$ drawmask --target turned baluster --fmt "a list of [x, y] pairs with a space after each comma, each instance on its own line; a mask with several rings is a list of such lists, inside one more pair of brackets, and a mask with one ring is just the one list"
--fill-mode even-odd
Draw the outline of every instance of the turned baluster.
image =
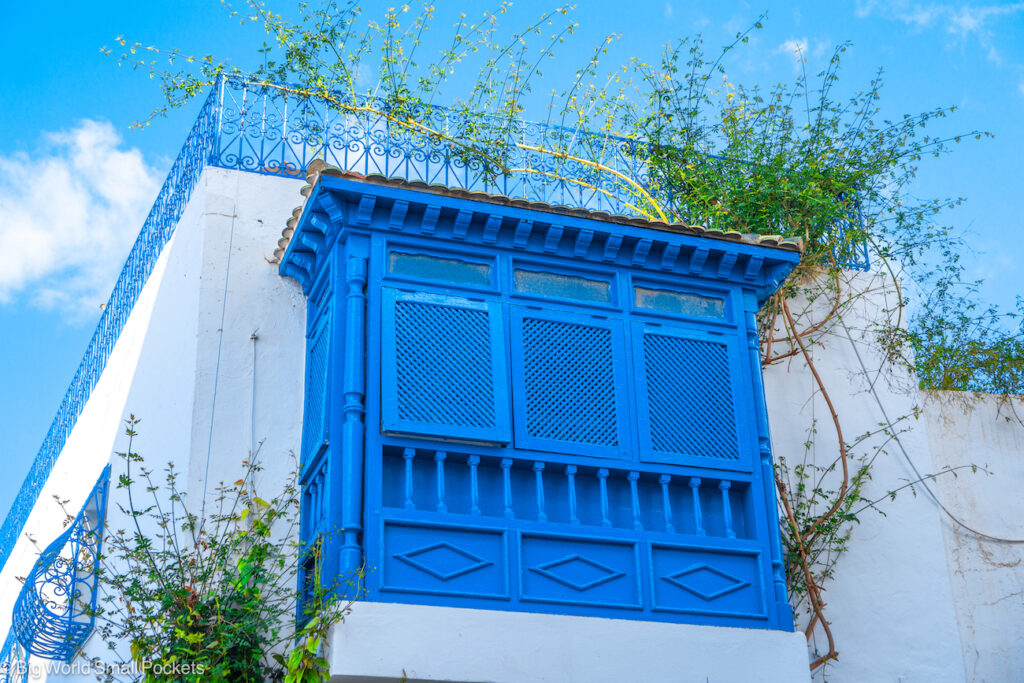
[[609, 505], [607, 487], [607, 478], [609, 474], [609, 470], [605, 468], [600, 468], [597, 472], [597, 476], [599, 480], [601, 513], [602, 517], [602, 526], [610, 528], [612, 523], [609, 517]]
[[727, 537], [732, 538], [737, 537], [733, 528], [733, 522], [729, 491], [731, 486], [730, 482], [722, 480], [719, 484], [719, 488], [722, 494], [723, 507], [724, 513], [724, 520]]
[[634, 529], [639, 530], [643, 529], [640, 513], [640, 508], [638, 492], [638, 485], [639, 473], [634, 471], [628, 473], [628, 478], [631, 494], [632, 510]]
[[513, 463], [512, 459], [508, 458], [503, 458], [500, 464], [503, 474], [504, 511], [504, 516], [509, 519], [514, 518], [514, 511], [512, 505], [512, 498], [511, 487], [510, 470]]
[[568, 481], [569, 520], [570, 524], [575, 525], [579, 525], [580, 521], [577, 516], [577, 504], [575, 482], [575, 476], [578, 470], [576, 465], [568, 465], [565, 471]]
[[413, 471], [413, 462], [415, 455], [415, 449], [411, 448], [406, 448], [403, 452], [404, 467], [405, 475], [405, 500], [404, 505], [405, 509], [410, 510], [415, 509], [414, 496]]
[[661, 485], [663, 502], [663, 506], [665, 526], [665, 531], [672, 534], [675, 530], [672, 521], [672, 515], [669, 491], [669, 484], [671, 480], [671, 475], [659, 475], [659, 484]]
[[545, 505], [543, 481], [543, 471], [545, 466], [543, 462], [534, 462], [533, 469], [535, 473], [537, 506], [538, 509], [537, 516], [538, 521], [543, 522], [547, 521], [547, 516], [545, 510]]
[[481, 511], [479, 507], [478, 467], [480, 460], [480, 456], [472, 455], [467, 458], [467, 462], [470, 470], [471, 515], [480, 515]]
[[441, 513], [447, 513], [447, 508], [445, 501], [445, 478], [444, 465], [446, 458], [446, 452], [442, 451], [435, 452], [434, 459], [436, 463], [437, 497], [437, 511]]
[[700, 536], [707, 535], [702, 525], [702, 514], [699, 491], [701, 483], [701, 479], [697, 477], [692, 477], [688, 480], [692, 495], [695, 524], [695, 533]]

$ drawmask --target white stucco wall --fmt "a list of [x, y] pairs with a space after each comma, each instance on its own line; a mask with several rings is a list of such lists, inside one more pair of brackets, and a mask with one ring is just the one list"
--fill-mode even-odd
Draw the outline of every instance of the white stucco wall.
[[515, 683], [624, 683], [628, 682], [797, 683], [809, 680], [803, 636], [799, 633], [585, 617], [363, 602], [354, 604], [352, 612], [335, 630], [330, 653], [332, 683], [369, 683], [429, 681]]
[[305, 299], [297, 282], [279, 277], [276, 264], [269, 263], [285, 222], [300, 199], [301, 181], [207, 168], [204, 192], [206, 208], [197, 327], [194, 403], [187, 432], [191, 433], [189, 488], [195, 498], [205, 487], [209, 495], [218, 482], [237, 480], [242, 462], [252, 450], [259, 449], [269, 492], [277, 492], [283, 479], [294, 471], [300, 447], [305, 343]]
[[[904, 490], [894, 500], [878, 503], [885, 516], [868, 509], [859, 514], [860, 523], [853, 526], [848, 551], [837, 560], [834, 578], [825, 585], [826, 615], [830, 621], [840, 658], [819, 670], [816, 680], [857, 683], [879, 681], [932, 683], [963, 680], [963, 665], [941, 525], [935, 505], [925, 497]], [[919, 406], [915, 382], [903, 372], [879, 372], [884, 362], [873, 349], [871, 323], [894, 304], [892, 282], [874, 274], [847, 273], [848, 281], [842, 283], [843, 292], [862, 292], [850, 308], [840, 311], [840, 323], [820, 335], [810, 351], [837, 413], [846, 444], [890, 421], [896, 424], [896, 441], [881, 432], [851, 448], [852, 457], [873, 456], [872, 475], [862, 494], [870, 499], [884, 498], [887, 492], [917, 478], [910, 462], [924, 475], [933, 471], [924, 421], [913, 418]], [[805, 361], [799, 355], [764, 370], [775, 456], [794, 466], [804, 461], [827, 467], [838, 458], [838, 440], [828, 408]], [[810, 643], [812, 652], [826, 653], [828, 644], [820, 637]], [[836, 488], [838, 472], [824, 478], [826, 488]], [[806, 625], [807, 615], [801, 614], [797, 621]], [[810, 320], [822, 319], [820, 309]]]
[[[934, 471], [958, 468], [956, 476], [944, 475], [937, 478], [933, 487], [939, 500], [958, 521], [981, 534], [968, 530], [945, 513], [941, 515], [954, 600], [962, 645], [966, 680], [975, 683], [1020, 680], [1024, 674], [1024, 482], [1024, 397], [1008, 402], [989, 395], [964, 395], [951, 392], [931, 392], [922, 396]], [[972, 472], [972, 464], [985, 469]]]
[[[59, 533], [62, 515], [50, 498], [56, 492], [77, 510], [113, 451], [125, 448], [122, 419], [130, 412], [142, 418], [135, 447], [153, 467], [173, 459], [185, 475], [193, 503], [220, 482], [237, 480], [241, 463], [260, 442], [266, 489], [272, 493], [292, 470], [301, 435], [305, 301], [296, 282], [281, 278], [269, 260], [292, 207], [300, 202], [299, 181], [207, 168], [178, 228], [142, 294], [100, 380], [25, 528], [44, 546]], [[1018, 549], [984, 544], [949, 527], [932, 499], [906, 491], [880, 505], [887, 515], [864, 511], [825, 595], [840, 658], [825, 669], [829, 681], [1007, 681], [1022, 662], [1022, 564]], [[807, 646], [802, 634], [548, 615], [363, 603], [336, 632], [332, 655], [338, 680], [397, 680], [404, 668], [412, 680], [693, 681], [806, 681]], [[862, 332], [893, 293], [889, 284], [862, 273], [843, 285], [869, 291], [813, 349], [813, 356], [838, 411], [847, 443], [887, 421], [898, 422], [899, 442], [880, 434], [859, 443], [854, 452], [877, 456], [865, 496], [875, 499], [917, 477], [910, 462], [924, 475], [968, 461], [989, 465], [994, 474], [940, 478], [935, 486], [941, 500], [969, 524], [995, 534], [1021, 537], [1021, 433], [1006, 431], [989, 412], [958, 413], [947, 403], [924, 402], [926, 419], [902, 419], [923, 406], [910, 376], [875, 373], [881, 364]], [[835, 458], [836, 438], [826, 409], [807, 366], [797, 357], [765, 369], [775, 454], [793, 465], [805, 457], [824, 465]], [[0, 633], [6, 632], [19, 583], [34, 562], [35, 550], [23, 538], [0, 576]], [[804, 450], [812, 427], [818, 429], [811, 451]]]

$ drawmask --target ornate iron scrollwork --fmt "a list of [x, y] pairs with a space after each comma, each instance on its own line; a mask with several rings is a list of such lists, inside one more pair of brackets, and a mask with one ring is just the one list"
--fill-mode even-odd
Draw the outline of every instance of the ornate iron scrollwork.
[[100, 557], [110, 470], [109, 465], [104, 471], [82, 509], [67, 529], [40, 554], [16, 601], [11, 631], [17, 642], [28, 654], [52, 660], [69, 661], [89, 637], [93, 629], [97, 598], [97, 569]]

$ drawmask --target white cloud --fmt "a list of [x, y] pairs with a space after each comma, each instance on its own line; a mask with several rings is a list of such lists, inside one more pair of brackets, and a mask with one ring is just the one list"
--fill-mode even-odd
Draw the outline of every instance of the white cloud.
[[670, 2], [665, 2], [664, 7], [664, 15], [665, 19], [672, 19], [674, 12], [674, 8]]
[[994, 44], [994, 26], [1000, 18], [1024, 12], [1024, 2], [983, 5], [954, 5], [943, 3], [930, 3], [924, 4], [902, 0], [895, 0], [882, 4], [872, 0], [859, 0], [855, 10], [856, 16], [863, 18], [875, 14], [898, 21], [918, 29], [938, 27], [959, 41], [965, 41], [971, 38], [976, 40], [989, 60], [997, 64], [1001, 63], [1000, 55]]
[[859, 18], [866, 18], [872, 13], [877, 3], [876, 0], [857, 0], [855, 8], [855, 15]]
[[776, 49], [776, 53], [784, 54], [793, 58], [794, 62], [794, 69], [798, 74], [801, 70], [801, 66], [802, 62], [806, 61], [809, 55], [809, 43], [807, 37], [798, 39], [792, 38], [785, 41]]
[[108, 298], [118, 274], [161, 184], [157, 172], [146, 164], [139, 149], [128, 148], [110, 123], [84, 120], [71, 129], [42, 135], [43, 143], [36, 152], [0, 156], [0, 253], [4, 254], [4, 267], [0, 269], [0, 304], [22, 298], [40, 307], [61, 309], [74, 318], [92, 315]]

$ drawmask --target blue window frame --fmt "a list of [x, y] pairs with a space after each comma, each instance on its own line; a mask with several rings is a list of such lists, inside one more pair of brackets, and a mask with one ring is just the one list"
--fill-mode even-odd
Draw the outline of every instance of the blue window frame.
[[642, 461], [696, 466], [732, 470], [751, 471], [750, 447], [744, 448], [740, 417], [752, 416], [746, 407], [747, 399], [739, 384], [742, 374], [739, 340], [735, 334], [702, 330], [698, 328], [638, 320], [634, 321], [632, 339], [634, 372], [638, 388], [636, 404], [640, 436], [639, 453]]
[[382, 405], [383, 429], [387, 432], [427, 435], [502, 443], [510, 442], [507, 370], [501, 309], [498, 302], [416, 291], [406, 291], [388, 287], [382, 291]]
[[536, 307], [511, 306], [511, 340], [514, 395], [514, 417], [515, 445], [522, 448], [610, 458], [630, 458], [628, 390], [625, 375], [626, 368], [622, 320], [605, 316], [578, 314]]

